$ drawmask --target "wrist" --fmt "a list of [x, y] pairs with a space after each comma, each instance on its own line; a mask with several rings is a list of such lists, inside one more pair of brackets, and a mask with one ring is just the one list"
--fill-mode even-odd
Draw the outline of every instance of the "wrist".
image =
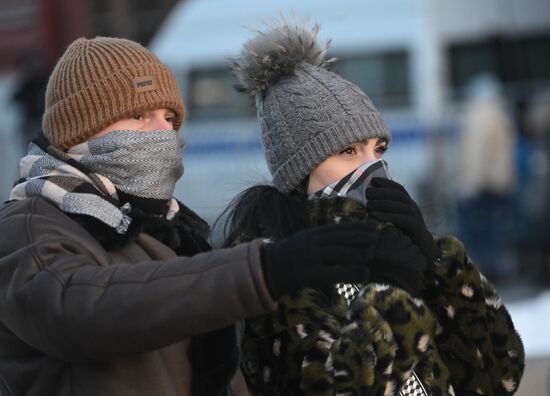
[[261, 264], [264, 281], [269, 292], [273, 300], [277, 300], [282, 294], [279, 289], [280, 289], [280, 283], [278, 279], [278, 271], [274, 270], [273, 266], [276, 261], [273, 256], [274, 252], [273, 251], [274, 242], [270, 239], [264, 239], [260, 246], [260, 264]]

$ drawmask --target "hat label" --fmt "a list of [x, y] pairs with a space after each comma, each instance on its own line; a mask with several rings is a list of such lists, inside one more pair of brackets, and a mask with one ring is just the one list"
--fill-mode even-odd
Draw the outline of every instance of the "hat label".
[[141, 76], [133, 79], [133, 85], [136, 93], [140, 93], [149, 91], [154, 90], [158, 88], [158, 86], [155, 79], [151, 76]]

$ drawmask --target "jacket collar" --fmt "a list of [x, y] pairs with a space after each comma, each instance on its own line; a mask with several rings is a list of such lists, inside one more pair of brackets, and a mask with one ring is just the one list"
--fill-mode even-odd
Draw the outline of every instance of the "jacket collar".
[[108, 251], [117, 250], [136, 240], [139, 234], [143, 232], [153, 237], [166, 245], [179, 255], [191, 255], [212, 249], [207, 241], [210, 229], [208, 224], [194, 212], [178, 200], [180, 211], [174, 219], [168, 220], [163, 216], [146, 213], [138, 208], [133, 207], [130, 215], [132, 219], [128, 231], [124, 234], [119, 234], [112, 228], [92, 217], [79, 214], [68, 214], [72, 218], [82, 226]]

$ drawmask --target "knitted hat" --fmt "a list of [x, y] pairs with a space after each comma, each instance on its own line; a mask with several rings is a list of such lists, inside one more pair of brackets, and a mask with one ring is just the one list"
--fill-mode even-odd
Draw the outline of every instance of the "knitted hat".
[[53, 145], [62, 148], [68, 148], [86, 140], [102, 129], [117, 121], [130, 117], [139, 112], [161, 108], [167, 108], [177, 113], [173, 128], [178, 129], [183, 121], [184, 107], [173, 74], [148, 50], [138, 43], [126, 39], [103, 37], [98, 37], [91, 39], [81, 38], [74, 41], [60, 58], [49, 79], [46, 92], [45, 112], [42, 121], [42, 127], [45, 135]]
[[325, 68], [332, 60], [324, 60], [328, 47], [328, 43], [322, 48], [317, 44], [318, 24], [310, 30], [305, 26], [293, 26], [283, 23], [264, 32], [259, 32], [256, 37], [246, 43], [239, 57], [232, 59], [233, 70], [239, 82], [239, 89], [254, 96], [266, 159], [276, 187], [283, 192], [289, 192], [296, 188], [315, 167], [331, 155], [352, 143], [372, 138], [392, 139], [390, 133], [381, 115], [366, 95], [356, 86]]

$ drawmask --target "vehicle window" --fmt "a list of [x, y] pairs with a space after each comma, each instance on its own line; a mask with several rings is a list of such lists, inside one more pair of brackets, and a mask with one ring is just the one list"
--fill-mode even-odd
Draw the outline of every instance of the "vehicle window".
[[334, 68], [342, 77], [354, 83], [364, 91], [378, 107], [385, 107], [406, 106], [410, 104], [411, 100], [411, 96], [409, 80], [409, 58], [406, 51], [389, 52], [357, 55], [345, 55], [341, 56], [335, 55], [338, 59]]
[[223, 66], [203, 69], [192, 69], [189, 74], [188, 104], [189, 110], [188, 114], [190, 120], [252, 117], [255, 115], [254, 104], [252, 99], [236, 91], [235, 86], [235, 79], [232, 75], [227, 66]]

